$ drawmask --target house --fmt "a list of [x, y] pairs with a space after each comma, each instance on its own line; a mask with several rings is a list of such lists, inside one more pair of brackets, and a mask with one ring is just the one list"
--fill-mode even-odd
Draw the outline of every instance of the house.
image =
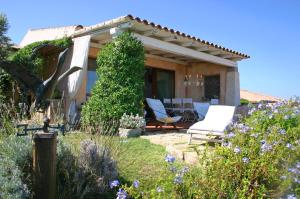
[[247, 100], [252, 103], [267, 102], [271, 102], [269, 103], [276, 102], [283, 100], [277, 97], [267, 95], [259, 93], [253, 92], [247, 90], [241, 89], [240, 92], [240, 98], [243, 99]]
[[[29, 30], [19, 45], [23, 47], [36, 41], [49, 40], [61, 38], [67, 36], [72, 38], [74, 43], [65, 63], [65, 67], [80, 66], [84, 69], [73, 74], [63, 83], [58, 88], [67, 92], [66, 96], [67, 108], [71, 102], [78, 105], [86, 101], [90, 93], [91, 89], [97, 78], [96, 73], [96, 60], [97, 54], [105, 44], [109, 42], [120, 33], [128, 30], [144, 44], [146, 54], [145, 71], [145, 97], [156, 98], [160, 99], [177, 97], [184, 98], [191, 98], [195, 101], [205, 101], [214, 98], [218, 98], [220, 104], [233, 105], [239, 105], [240, 101], [240, 84], [238, 66], [238, 61], [249, 58], [249, 56], [241, 53], [175, 30], [136, 17], [128, 15], [94, 25], [85, 27], [81, 25], [53, 28], [49, 28]], [[55, 60], [56, 55], [49, 55], [50, 62]], [[53, 69], [45, 67], [48, 75]]]

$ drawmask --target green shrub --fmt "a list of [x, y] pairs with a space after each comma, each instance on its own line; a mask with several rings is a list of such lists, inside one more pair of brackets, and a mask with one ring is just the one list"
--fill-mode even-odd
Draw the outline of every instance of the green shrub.
[[0, 14], [0, 60], [2, 60], [6, 58], [9, 52], [10, 46], [11, 46], [10, 42], [10, 38], [7, 36], [6, 36], [9, 26], [7, 18], [5, 14], [1, 13]]
[[[8, 30], [9, 25], [8, 24], [6, 15], [0, 13], [0, 61], [6, 59], [10, 51], [10, 46], [11, 46], [10, 42], [10, 38], [6, 36], [6, 34]], [[7, 94], [11, 93], [12, 87], [12, 81], [9, 75], [6, 73], [0, 68], [0, 103], [3, 103], [8, 101], [10, 96]]]
[[5, 103], [9, 102], [9, 101], [12, 97], [13, 81], [10, 75], [0, 69], [0, 103]]
[[21, 108], [17, 108], [14, 104], [13, 101], [8, 102], [10, 103], [0, 103], [0, 134], [1, 136], [14, 135], [16, 134], [17, 129], [15, 125], [19, 123], [20, 121], [26, 117], [26, 111], [24, 106], [21, 110]]
[[247, 105], [251, 102], [249, 100], [245, 99], [241, 99], [240, 102], [241, 105]]
[[141, 114], [144, 89], [144, 58], [145, 60], [143, 44], [135, 38], [130, 33], [126, 32], [120, 35], [100, 51], [97, 58], [97, 74], [99, 78], [92, 90], [92, 95], [83, 108], [82, 113], [83, 124], [86, 126], [92, 126], [100, 133], [106, 134], [109, 133], [116, 133], [119, 124], [119, 120], [124, 113]]

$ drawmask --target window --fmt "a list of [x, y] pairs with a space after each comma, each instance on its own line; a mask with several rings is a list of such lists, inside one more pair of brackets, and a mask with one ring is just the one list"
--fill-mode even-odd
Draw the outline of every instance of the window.
[[91, 94], [91, 91], [93, 87], [94, 86], [96, 81], [97, 81], [98, 77], [96, 73], [97, 63], [96, 64], [96, 59], [93, 59], [89, 58], [88, 61], [88, 66], [87, 77], [86, 90], [86, 94], [89, 95]]
[[93, 87], [98, 78], [96, 72], [97, 71], [90, 71], [90, 69], [87, 73], [87, 80], [86, 89], [86, 93], [89, 94], [91, 93], [91, 90]]
[[205, 94], [205, 98], [210, 100], [211, 99], [219, 99], [220, 95], [220, 75], [215, 75], [211, 76], [205, 76], [204, 79]]
[[147, 67], [146, 69], [145, 78], [145, 97], [161, 99], [166, 98], [173, 98], [175, 94], [175, 72], [170, 70], [166, 70]]

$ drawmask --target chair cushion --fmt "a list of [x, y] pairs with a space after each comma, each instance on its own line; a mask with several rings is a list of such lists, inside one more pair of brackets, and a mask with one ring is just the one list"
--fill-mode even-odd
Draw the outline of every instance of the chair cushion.
[[178, 122], [182, 117], [180, 116], [177, 116], [173, 117], [159, 118], [157, 119], [158, 121], [169, 124]]
[[193, 104], [194, 108], [196, 111], [200, 120], [203, 120], [204, 119], [206, 114], [207, 114], [210, 104], [209, 103], [205, 103], [195, 102]]
[[156, 99], [146, 98], [147, 103], [152, 110], [157, 120], [160, 118], [164, 118], [168, 117], [168, 115], [166, 111], [164, 106], [161, 101]]

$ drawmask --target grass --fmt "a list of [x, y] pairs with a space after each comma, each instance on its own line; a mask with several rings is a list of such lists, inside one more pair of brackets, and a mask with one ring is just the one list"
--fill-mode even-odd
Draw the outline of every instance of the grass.
[[61, 139], [72, 146], [72, 150], [76, 153], [79, 152], [80, 142], [86, 139], [91, 139], [95, 141], [99, 144], [106, 141], [106, 144], [110, 144], [113, 149], [114, 158], [117, 160], [118, 169], [119, 173], [119, 179], [123, 184], [125, 183], [130, 186], [134, 180], [138, 180], [142, 189], [146, 190], [156, 186], [157, 180], [162, 178], [165, 172], [165, 164], [164, 158], [167, 153], [164, 147], [159, 145], [152, 144], [148, 140], [140, 138], [136, 138], [122, 139], [116, 137], [112, 139], [107, 137], [86, 134], [84, 133], [77, 132], [75, 133], [70, 133], [65, 136], [60, 136], [59, 139]]

